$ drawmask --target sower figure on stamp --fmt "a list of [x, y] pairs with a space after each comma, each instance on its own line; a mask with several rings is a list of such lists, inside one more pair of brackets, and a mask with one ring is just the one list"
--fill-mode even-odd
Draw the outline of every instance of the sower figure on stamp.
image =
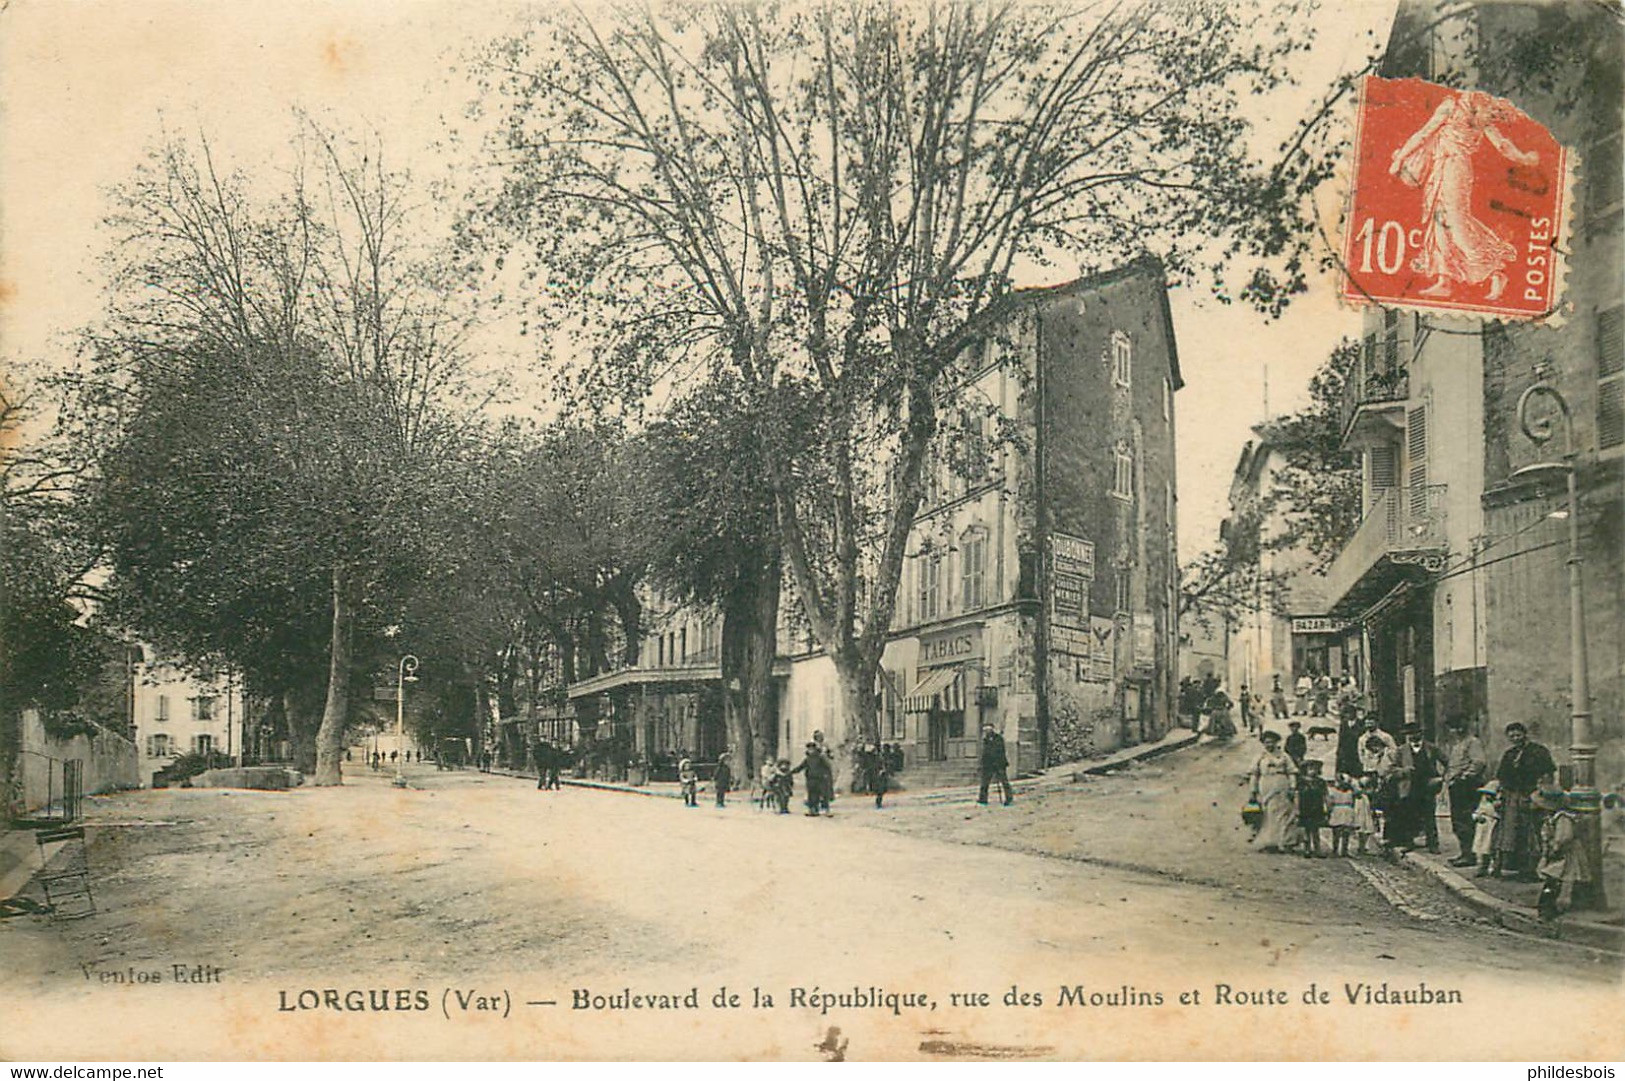
[[1412, 264], [1414, 270], [1434, 277], [1434, 282], [1418, 294], [1424, 297], [1450, 297], [1454, 283], [1479, 284], [1489, 281], [1486, 300], [1499, 300], [1509, 281], [1503, 269], [1519, 257], [1515, 247], [1499, 233], [1474, 215], [1472, 204], [1474, 181], [1473, 155], [1486, 139], [1502, 156], [1519, 165], [1536, 165], [1539, 155], [1518, 149], [1495, 125], [1511, 116], [1508, 107], [1482, 91], [1468, 91], [1453, 95], [1439, 105], [1428, 121], [1394, 152], [1389, 172], [1409, 185], [1423, 187], [1422, 251]]
[[996, 781], [1001, 788], [1003, 805], [1009, 806], [1013, 801], [1013, 793], [1008, 777], [1008, 761], [1005, 742], [991, 723], [984, 724], [980, 763], [980, 789], [977, 802], [983, 805], [987, 804], [990, 785]]

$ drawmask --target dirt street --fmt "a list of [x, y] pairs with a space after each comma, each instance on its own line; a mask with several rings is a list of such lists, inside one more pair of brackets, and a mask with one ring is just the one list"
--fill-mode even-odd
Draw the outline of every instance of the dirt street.
[[[129, 1057], [818, 1057], [812, 1046], [831, 1024], [843, 1027], [854, 1057], [1021, 1056], [1092, 1057], [1241, 1056], [1291, 1023], [1308, 1035], [1272, 1053], [1290, 1056], [1528, 1057], [1600, 1038], [1620, 998], [1618, 959], [1488, 929], [1392, 868], [1379, 868], [1418, 901], [1414, 917], [1398, 913], [1347, 863], [1255, 855], [1246, 849], [1236, 812], [1244, 752], [1201, 748], [1115, 777], [1024, 794], [1014, 808], [978, 808], [962, 795], [911, 795], [880, 813], [859, 797], [842, 796], [831, 820], [765, 814], [746, 804], [688, 809], [675, 800], [572, 788], [544, 794], [525, 780], [412, 766], [408, 791], [363, 768], [341, 788], [272, 793], [202, 790], [138, 792], [92, 801], [90, 853], [100, 913], [73, 923], [18, 918], [0, 925], [1, 1014], [26, 1019], [0, 1036], [3, 1057], [91, 1057], [86, 1046]], [[1346, 996], [1381, 985], [1462, 992], [1447, 1024], [1421, 1020], [1441, 1007], [1349, 1004]], [[141, 1045], [103, 1046], [85, 1009], [155, 1013]], [[1552, 1013], [1536, 1038], [1495, 1028], [1513, 1003], [1531, 1016]], [[672, 993], [672, 1009], [647, 1013], [613, 1006], [620, 994]], [[726, 984], [720, 1007], [682, 1005], [690, 989], [706, 1001]], [[1312, 1007], [1301, 1001], [1311, 982], [1333, 997]], [[604, 1009], [575, 1009], [578, 992], [603, 998]], [[919, 994], [921, 1006], [886, 1005], [891, 994]], [[1102, 998], [1058, 1004], [1064, 987]], [[1338, 1025], [1310, 1023], [1336, 1010]]]

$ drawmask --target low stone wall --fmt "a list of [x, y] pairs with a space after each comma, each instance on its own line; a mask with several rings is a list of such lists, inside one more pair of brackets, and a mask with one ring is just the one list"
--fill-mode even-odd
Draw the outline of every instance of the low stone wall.
[[208, 770], [190, 778], [191, 787], [216, 788], [233, 788], [267, 790], [285, 790], [295, 786], [300, 780], [290, 771], [281, 767], [256, 766]]
[[21, 804], [12, 808], [13, 813], [29, 814], [41, 810], [62, 798], [63, 762], [78, 760], [82, 766], [82, 792], [87, 795], [140, 787], [139, 760], [135, 743], [109, 730], [99, 728], [94, 736], [80, 735], [64, 740], [49, 736], [38, 711], [31, 709], [23, 711], [21, 752], [18, 760], [14, 799]]

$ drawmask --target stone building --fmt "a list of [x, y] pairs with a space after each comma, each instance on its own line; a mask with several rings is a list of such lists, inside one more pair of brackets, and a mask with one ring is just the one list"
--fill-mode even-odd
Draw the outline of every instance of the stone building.
[[[1510, 101], [1549, 129], [1577, 163], [1568, 213], [1564, 299], [1552, 318], [1516, 323], [1374, 309], [1367, 317], [1364, 351], [1345, 403], [1345, 439], [1364, 455], [1367, 517], [1328, 572], [1332, 613], [1350, 620], [1368, 645], [1377, 704], [1387, 724], [1418, 720], [1431, 733], [1451, 715], [1470, 719], [1498, 754], [1505, 723], [1522, 720], [1560, 755], [1569, 742], [1570, 664], [1567, 503], [1561, 472], [1525, 468], [1572, 454], [1580, 491], [1579, 523], [1599, 779], [1605, 791], [1625, 780], [1621, 716], [1625, 706], [1625, 477], [1625, 357], [1621, 341], [1621, 29], [1608, 9], [1582, 3], [1449, 5], [1429, 2], [1400, 5], [1381, 73], [1390, 78], [1413, 76], [1480, 88]], [[1555, 437], [1543, 447], [1525, 434], [1518, 412], [1523, 392], [1538, 381], [1556, 389], [1567, 403], [1573, 448], [1565, 448], [1565, 419], [1547, 408]]]
[[[990, 723], [1004, 734], [1013, 770], [1024, 771], [1161, 737], [1175, 718], [1177, 620], [1176, 485], [1174, 458], [1175, 393], [1182, 386], [1162, 267], [1144, 258], [1120, 269], [1057, 287], [1022, 291], [1020, 309], [970, 357], [946, 398], [945, 423], [910, 540], [878, 693], [880, 741], [902, 745], [910, 784], [950, 782], [975, 775], [981, 725]], [[834, 665], [806, 642], [794, 656], [781, 708], [779, 746], [796, 748], [819, 729], [837, 743], [846, 738]]]

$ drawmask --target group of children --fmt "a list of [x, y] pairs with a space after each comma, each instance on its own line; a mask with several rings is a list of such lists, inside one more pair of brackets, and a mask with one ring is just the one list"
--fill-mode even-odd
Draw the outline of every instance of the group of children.
[[1341, 773], [1329, 781], [1322, 776], [1323, 764], [1319, 759], [1306, 759], [1301, 762], [1297, 791], [1298, 828], [1303, 832], [1303, 855], [1316, 858], [1322, 854], [1321, 831], [1329, 828], [1331, 836], [1330, 856], [1348, 857], [1351, 839], [1357, 843], [1357, 854], [1364, 855], [1371, 840], [1379, 831], [1378, 813], [1374, 802], [1377, 786], [1375, 775], [1357, 779]]

